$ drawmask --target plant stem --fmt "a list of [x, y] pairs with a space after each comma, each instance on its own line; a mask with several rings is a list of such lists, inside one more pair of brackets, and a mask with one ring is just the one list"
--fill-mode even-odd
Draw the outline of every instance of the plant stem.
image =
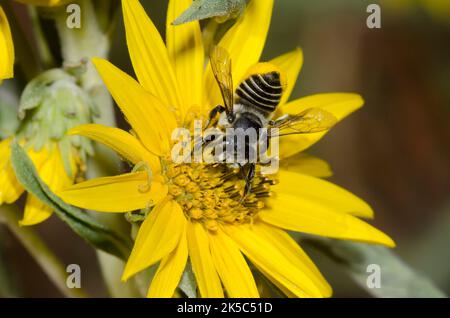
[[50, 250], [38, 235], [29, 227], [21, 227], [18, 223], [20, 216], [19, 212], [16, 206], [12, 205], [5, 206], [0, 207], [0, 222], [4, 223], [11, 231], [14, 235], [22, 244], [58, 289], [67, 297], [75, 298], [86, 297], [86, 294], [80, 289], [69, 289], [66, 285], [67, 274], [65, 270], [65, 267], [60, 261]]
[[55, 15], [55, 20], [61, 43], [64, 63], [71, 65], [86, 63], [86, 71], [81, 77], [81, 86], [89, 93], [100, 110], [100, 117], [96, 119], [96, 122], [110, 126], [115, 126], [115, 120], [113, 104], [110, 95], [104, 85], [95, 68], [90, 60], [94, 57], [107, 58], [110, 50], [110, 43], [107, 30], [103, 30], [99, 24], [92, 0], [80, 0], [76, 3], [80, 4], [82, 17], [81, 18], [82, 24], [80, 29], [70, 29], [66, 23], [67, 15], [63, 9]]
[[56, 63], [54, 58], [49, 47], [47, 39], [45, 37], [36, 7], [32, 6], [28, 6], [28, 10], [33, 27], [33, 33], [35, 38], [39, 56], [42, 63], [45, 69], [48, 69], [56, 67]]

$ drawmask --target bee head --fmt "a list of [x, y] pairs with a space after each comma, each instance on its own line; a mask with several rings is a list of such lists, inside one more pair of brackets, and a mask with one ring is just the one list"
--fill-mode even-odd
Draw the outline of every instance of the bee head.
[[229, 123], [230, 124], [231, 124], [235, 121], [236, 117], [234, 113], [232, 112], [227, 112], [226, 115], [227, 120]]

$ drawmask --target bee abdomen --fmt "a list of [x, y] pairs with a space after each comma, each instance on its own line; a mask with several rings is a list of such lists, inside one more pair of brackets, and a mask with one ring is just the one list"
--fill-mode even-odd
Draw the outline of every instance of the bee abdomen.
[[240, 102], [257, 108], [264, 112], [273, 112], [280, 102], [283, 90], [281, 83], [279, 72], [271, 72], [264, 74], [254, 74], [242, 82], [237, 89], [236, 94], [240, 97]]

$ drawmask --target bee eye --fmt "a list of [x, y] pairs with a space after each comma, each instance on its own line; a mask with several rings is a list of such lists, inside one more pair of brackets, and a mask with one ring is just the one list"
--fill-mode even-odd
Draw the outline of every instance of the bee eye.
[[235, 115], [233, 113], [229, 113], [228, 115], [227, 113], [227, 119], [230, 124], [234, 122], [235, 118]]

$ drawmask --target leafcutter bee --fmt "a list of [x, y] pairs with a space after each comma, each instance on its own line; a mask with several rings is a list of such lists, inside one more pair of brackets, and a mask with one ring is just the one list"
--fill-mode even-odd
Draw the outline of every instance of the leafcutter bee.
[[[221, 93], [224, 104], [214, 107], [209, 114], [208, 126], [214, 125], [222, 129], [233, 128], [233, 132], [240, 129], [245, 131], [249, 129], [255, 129], [259, 141], [265, 138], [269, 141], [273, 137], [297, 134], [316, 133], [325, 131], [331, 128], [337, 121], [336, 117], [329, 112], [320, 108], [309, 108], [296, 114], [285, 114], [277, 118], [273, 118], [284, 92], [286, 85], [285, 75], [278, 67], [270, 63], [259, 63], [252, 67], [238, 86], [236, 90], [233, 89], [232, 62], [228, 53], [225, 49], [215, 46], [212, 51], [210, 58], [210, 64]], [[244, 191], [244, 197], [250, 192], [256, 169], [256, 162], [248, 162], [238, 165], [245, 177], [246, 185]], [[216, 142], [224, 143], [224, 149], [227, 144], [233, 143], [233, 152], [243, 151], [246, 155], [253, 152], [249, 151], [258, 147], [254, 142], [245, 141], [244, 148], [240, 150], [233, 137], [229, 139], [225, 132]], [[268, 133], [264, 135], [259, 133], [262, 128], [267, 128]], [[270, 134], [276, 127], [277, 135]]]

